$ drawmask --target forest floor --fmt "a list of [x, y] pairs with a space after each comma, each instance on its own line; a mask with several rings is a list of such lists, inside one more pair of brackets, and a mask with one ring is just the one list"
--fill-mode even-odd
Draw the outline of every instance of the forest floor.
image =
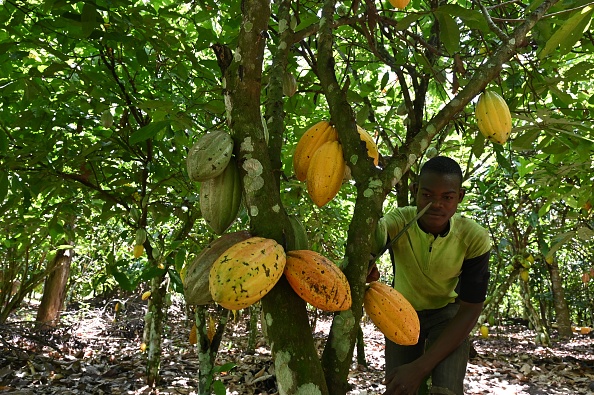
[[[34, 330], [35, 305], [21, 308], [8, 322], [0, 326], [0, 394], [148, 394], [152, 392], [145, 384], [145, 355], [140, 350], [146, 304], [137, 297], [126, 301], [118, 313], [113, 312], [116, 301], [95, 301], [71, 308], [63, 314], [60, 325], [52, 329], [43, 331]], [[520, 325], [492, 326], [488, 338], [472, 337], [475, 353], [469, 363], [465, 382], [466, 394], [529, 394], [533, 395], [578, 394], [594, 394], [594, 337], [578, 334], [568, 341], [553, 341], [551, 348], [534, 344], [535, 333]], [[228, 324], [218, 355], [217, 365], [233, 362], [236, 366], [218, 377], [225, 386], [228, 394], [244, 395], [259, 394], [277, 394], [274, 369], [269, 349], [260, 333], [253, 351], [247, 352], [248, 335], [247, 326], [248, 316], [239, 316]], [[166, 394], [196, 394], [198, 361], [196, 349], [188, 342], [191, 323], [181, 301], [176, 301], [170, 307], [163, 345], [160, 386], [151, 393]], [[363, 322], [367, 367], [353, 363], [349, 379], [352, 389], [348, 395], [382, 394], [385, 388], [382, 383], [384, 363], [383, 350], [383, 335], [369, 322]], [[314, 336], [321, 351], [330, 326], [331, 315], [321, 313], [315, 320]]]

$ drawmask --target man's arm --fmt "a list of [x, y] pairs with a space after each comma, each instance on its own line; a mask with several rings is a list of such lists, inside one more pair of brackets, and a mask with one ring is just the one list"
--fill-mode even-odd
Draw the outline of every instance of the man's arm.
[[471, 303], [460, 301], [460, 307], [457, 313], [446, 327], [438, 338], [422, 356], [413, 362], [399, 367], [389, 374], [386, 379], [386, 390], [385, 395], [393, 395], [410, 393], [414, 393], [420, 385], [422, 380], [434, 369], [436, 365], [444, 359], [460, 345], [469, 335], [476, 323], [481, 313], [483, 307], [483, 303]]

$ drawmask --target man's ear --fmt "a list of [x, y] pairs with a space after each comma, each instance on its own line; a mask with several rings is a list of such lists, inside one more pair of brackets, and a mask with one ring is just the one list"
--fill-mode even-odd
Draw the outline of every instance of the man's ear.
[[465, 195], [465, 188], [460, 188], [459, 197], [459, 201], [457, 202], [461, 203]]

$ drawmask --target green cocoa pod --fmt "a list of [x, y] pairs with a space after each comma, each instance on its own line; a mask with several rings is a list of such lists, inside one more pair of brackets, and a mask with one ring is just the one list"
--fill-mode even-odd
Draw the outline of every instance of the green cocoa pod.
[[221, 174], [227, 166], [232, 155], [233, 147], [233, 140], [229, 134], [220, 130], [215, 130], [204, 135], [192, 146], [188, 154], [186, 162], [188, 175], [191, 180], [201, 182], [211, 179]]
[[211, 179], [205, 181], [201, 184], [200, 193], [200, 206], [203, 218], [216, 234], [220, 235], [224, 233], [235, 220], [237, 218], [242, 198], [242, 192], [240, 175], [235, 161], [232, 157], [228, 165], [221, 174]]

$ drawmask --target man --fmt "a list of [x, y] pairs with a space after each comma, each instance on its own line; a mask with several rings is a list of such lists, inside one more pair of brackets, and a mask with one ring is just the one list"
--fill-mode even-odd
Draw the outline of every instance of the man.
[[[463, 385], [470, 345], [468, 336], [476, 323], [481, 312], [486, 295], [489, 276], [488, 264], [491, 246], [488, 232], [475, 222], [456, 213], [459, 203], [464, 199], [465, 191], [462, 187], [463, 176], [459, 164], [450, 158], [438, 156], [431, 159], [421, 169], [417, 184], [413, 185], [417, 206], [396, 208], [385, 215], [389, 236], [394, 237], [405, 224], [413, 220], [415, 214], [431, 202], [427, 212], [392, 246], [395, 268], [394, 287], [404, 295], [417, 311], [420, 319], [420, 336], [418, 344], [413, 346], [400, 346], [386, 339], [385, 361], [386, 365], [386, 395], [416, 394], [430, 375], [432, 394], [463, 394]], [[375, 268], [371, 268], [370, 277], [377, 273]]]

